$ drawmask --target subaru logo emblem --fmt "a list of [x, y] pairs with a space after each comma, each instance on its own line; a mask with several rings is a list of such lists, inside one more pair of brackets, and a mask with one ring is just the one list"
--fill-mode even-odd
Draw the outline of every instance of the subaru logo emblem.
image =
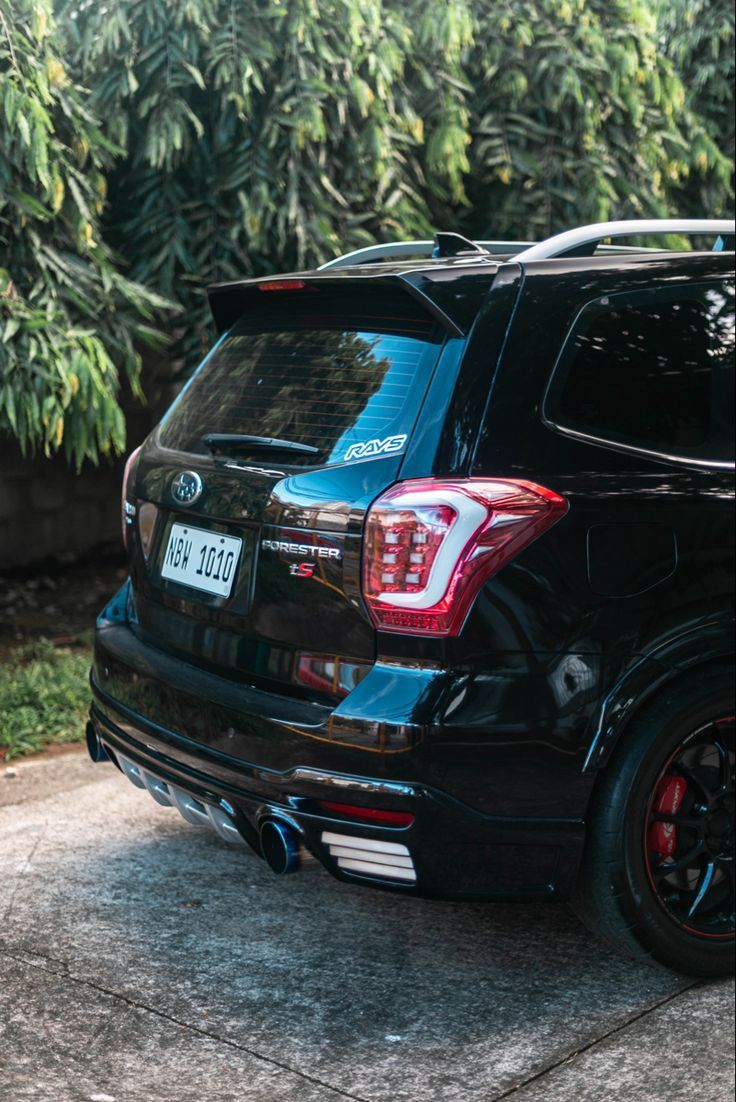
[[172, 496], [179, 504], [187, 506], [191, 505], [199, 499], [203, 491], [203, 484], [201, 478], [196, 472], [190, 471], [182, 471], [173, 479], [171, 487]]

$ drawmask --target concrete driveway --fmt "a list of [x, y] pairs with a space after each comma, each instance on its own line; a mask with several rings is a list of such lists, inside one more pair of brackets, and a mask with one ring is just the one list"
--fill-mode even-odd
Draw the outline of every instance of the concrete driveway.
[[593, 940], [564, 907], [453, 904], [404, 899], [337, 883], [319, 868], [279, 880], [254, 857], [227, 848], [206, 829], [192, 827], [133, 787], [110, 765], [94, 766], [76, 752], [49, 761], [16, 766], [16, 777], [0, 778], [0, 955], [0, 1097], [3, 1102], [230, 1102], [424, 1102], [430, 1100], [544, 1102], [692, 1102], [725, 1102], [733, 1097], [733, 984], [700, 984], [622, 961]]

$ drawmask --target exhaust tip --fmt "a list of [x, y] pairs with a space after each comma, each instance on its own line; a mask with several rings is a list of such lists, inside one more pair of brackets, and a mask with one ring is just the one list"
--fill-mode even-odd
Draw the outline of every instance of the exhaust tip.
[[86, 727], [86, 743], [89, 756], [92, 761], [96, 763], [109, 761], [110, 758], [102, 743], [93, 724], [89, 721]]
[[281, 875], [296, 872], [299, 867], [299, 852], [300, 844], [298, 835], [288, 824], [272, 819], [268, 819], [261, 825], [259, 834], [261, 851], [263, 858], [274, 873]]

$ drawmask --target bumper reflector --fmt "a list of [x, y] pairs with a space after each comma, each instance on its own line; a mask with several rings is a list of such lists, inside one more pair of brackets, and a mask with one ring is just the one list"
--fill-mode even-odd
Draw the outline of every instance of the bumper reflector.
[[328, 846], [330, 854], [342, 870], [378, 878], [398, 880], [408, 883], [415, 883], [417, 878], [411, 855], [407, 847], [403, 844], [339, 834], [331, 832], [322, 832], [321, 841]]
[[414, 816], [411, 812], [393, 811], [346, 804], [338, 802], [318, 800], [320, 808], [332, 814], [356, 820], [361, 820], [379, 825], [395, 827], [408, 827], [414, 822]]

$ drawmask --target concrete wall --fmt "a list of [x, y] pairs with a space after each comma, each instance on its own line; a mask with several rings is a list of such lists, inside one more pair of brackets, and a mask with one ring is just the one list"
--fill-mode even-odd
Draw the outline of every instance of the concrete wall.
[[[112, 549], [120, 547], [120, 498], [125, 457], [112, 461], [101, 460], [98, 468], [86, 462], [78, 475], [60, 456], [23, 458], [15, 441], [0, 437], [0, 572], [53, 559], [63, 562], [72, 562], [104, 547]], [[149, 433], [150, 416], [139, 414], [128, 421], [129, 450], [133, 449]]]
[[[71, 562], [104, 547], [120, 549], [120, 494], [125, 457], [112, 461], [101, 460], [98, 468], [86, 462], [79, 475], [59, 455], [47, 460], [43, 455], [24, 459], [16, 443], [8, 437], [0, 436], [0, 572], [17, 567], [28, 567], [48, 559]], [[148, 403], [145, 407], [133, 398], [126, 383], [122, 383], [121, 404], [126, 416], [128, 452], [140, 444], [174, 398], [178, 388], [173, 381], [173, 371], [181, 365], [169, 363], [165, 358], [146, 353], [143, 374]]]
[[60, 457], [24, 459], [14, 442], [0, 439], [0, 571], [33, 564], [49, 558], [72, 561], [106, 544], [119, 540], [121, 462], [93, 467], [87, 463], [78, 477]]

